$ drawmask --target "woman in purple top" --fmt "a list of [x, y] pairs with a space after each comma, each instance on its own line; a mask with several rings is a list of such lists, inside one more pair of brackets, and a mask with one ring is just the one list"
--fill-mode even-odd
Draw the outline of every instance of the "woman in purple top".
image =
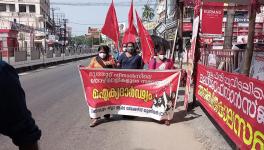
[[119, 58], [117, 64], [118, 68], [123, 69], [142, 69], [143, 67], [143, 62], [141, 56], [139, 56], [136, 52], [135, 48], [135, 44], [131, 42], [130, 41], [127, 45], [127, 51], [123, 53], [122, 54]]

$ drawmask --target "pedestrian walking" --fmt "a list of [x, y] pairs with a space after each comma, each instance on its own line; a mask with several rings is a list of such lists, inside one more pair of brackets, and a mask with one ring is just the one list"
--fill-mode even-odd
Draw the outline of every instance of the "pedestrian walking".
[[19, 150], [38, 150], [38, 140], [40, 140], [41, 135], [41, 131], [35, 123], [30, 111], [27, 108], [26, 104], [26, 100], [24, 91], [21, 86], [18, 75], [13, 67], [3, 61], [0, 61], [0, 100], [0, 134], [6, 135], [6, 136], [10, 137], [15, 145], [18, 146]]
[[[115, 60], [114, 59], [112, 55], [110, 55], [110, 48], [108, 46], [104, 45], [103, 46], [99, 46], [98, 51], [99, 52], [97, 56], [93, 58], [88, 66], [88, 68], [115, 68], [116, 66]], [[93, 127], [97, 125], [99, 121], [100, 117], [98, 118], [92, 118], [92, 122], [90, 123], [90, 127]], [[110, 114], [106, 114], [105, 116], [104, 114], [104, 118], [108, 120], [109, 118], [110, 120]]]

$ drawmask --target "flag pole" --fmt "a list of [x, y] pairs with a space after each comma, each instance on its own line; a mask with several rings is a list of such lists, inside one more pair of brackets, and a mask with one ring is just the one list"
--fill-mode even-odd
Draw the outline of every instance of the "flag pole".
[[179, 24], [179, 19], [177, 19], [177, 28], [175, 32], [175, 34], [173, 46], [172, 51], [170, 58], [173, 59], [174, 54], [176, 45], [176, 41], [178, 32]]

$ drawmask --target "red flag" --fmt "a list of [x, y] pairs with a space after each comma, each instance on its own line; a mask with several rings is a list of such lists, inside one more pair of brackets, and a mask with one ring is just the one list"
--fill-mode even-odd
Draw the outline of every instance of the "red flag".
[[148, 32], [143, 25], [141, 20], [138, 15], [136, 11], [137, 22], [139, 34], [141, 44], [142, 54], [143, 59], [144, 63], [148, 63], [153, 55], [154, 53], [154, 44], [151, 37]]
[[134, 12], [133, 5], [133, 0], [132, 0], [131, 5], [128, 16], [128, 28], [125, 32], [123, 39], [123, 41], [121, 42], [126, 43], [131, 42], [135, 43], [136, 41], [137, 31], [134, 25], [133, 10]]
[[110, 6], [106, 17], [104, 26], [102, 27], [102, 31], [101, 31], [103, 34], [107, 36], [114, 41], [117, 48], [120, 46], [118, 46], [119, 44], [119, 36], [120, 36], [118, 23], [116, 15], [116, 13], [114, 5], [113, 0], [112, 1], [112, 2]]

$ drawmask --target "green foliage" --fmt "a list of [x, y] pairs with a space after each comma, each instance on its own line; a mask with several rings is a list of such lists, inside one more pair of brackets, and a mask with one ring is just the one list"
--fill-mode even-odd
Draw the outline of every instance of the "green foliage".
[[89, 46], [96, 45], [100, 45], [100, 42], [102, 42], [102, 38], [101, 36], [99, 41], [99, 38], [88, 38], [85, 36], [75, 36], [77, 37], [73, 37], [72, 40], [76, 45], [85, 45]]
[[154, 13], [154, 9], [152, 8], [148, 5], [144, 5], [142, 16], [142, 17], [144, 21], [148, 21], [148, 22], [152, 20], [154, 18], [155, 14]]

